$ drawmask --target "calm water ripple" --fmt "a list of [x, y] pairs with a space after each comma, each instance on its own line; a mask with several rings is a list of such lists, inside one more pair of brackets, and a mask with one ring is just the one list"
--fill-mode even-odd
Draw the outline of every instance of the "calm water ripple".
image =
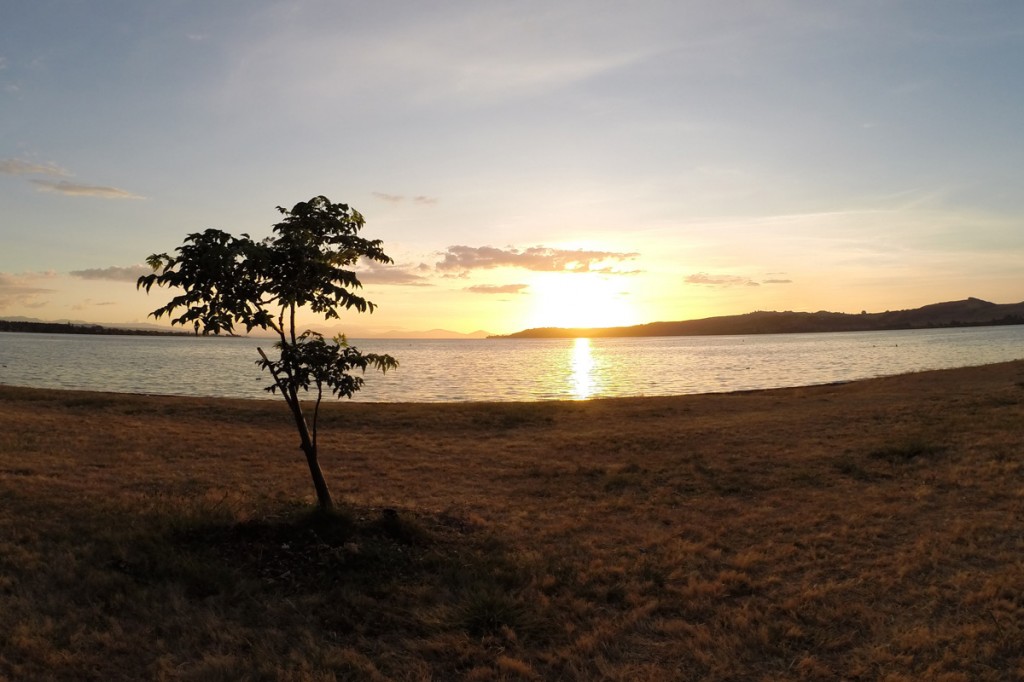
[[[352, 342], [362, 350], [389, 353], [400, 360], [400, 368], [386, 375], [370, 374], [357, 400], [388, 402], [515, 401], [704, 393], [830, 383], [923, 370], [995, 363], [1024, 357], [1024, 326], [878, 332], [741, 336], [608, 339], [426, 340], [369, 340]], [[254, 398], [273, 398], [262, 390], [270, 381], [256, 366], [256, 346], [271, 346], [266, 339], [108, 336], [0, 333], [0, 384], [137, 393]]]

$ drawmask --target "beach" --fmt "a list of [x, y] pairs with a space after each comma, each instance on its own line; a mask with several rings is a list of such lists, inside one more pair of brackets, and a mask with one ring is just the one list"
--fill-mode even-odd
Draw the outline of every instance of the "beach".
[[322, 466], [342, 511], [337, 520], [308, 516], [313, 490], [284, 402], [60, 391], [0, 386], [0, 679], [220, 679], [921, 680], [1009, 680], [1024, 675], [1024, 361], [807, 387], [686, 396], [519, 403], [324, 403], [320, 439]]

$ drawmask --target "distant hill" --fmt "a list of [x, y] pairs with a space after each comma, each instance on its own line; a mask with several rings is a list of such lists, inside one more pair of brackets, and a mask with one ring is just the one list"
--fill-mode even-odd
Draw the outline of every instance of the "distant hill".
[[536, 328], [494, 338], [574, 338], [735, 335], [889, 330], [1024, 324], [1024, 303], [997, 304], [974, 298], [964, 300], [932, 304], [916, 309], [855, 314], [828, 312], [780, 312], [760, 311], [739, 315], [714, 317], [688, 321], [658, 322], [626, 327], [591, 328]]

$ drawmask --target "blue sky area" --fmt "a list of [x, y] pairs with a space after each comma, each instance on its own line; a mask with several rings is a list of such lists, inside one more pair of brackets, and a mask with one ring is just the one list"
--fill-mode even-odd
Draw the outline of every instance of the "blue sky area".
[[146, 255], [175, 248], [187, 233], [211, 227], [263, 237], [279, 217], [275, 209], [321, 194], [359, 209], [368, 220], [364, 236], [383, 239], [395, 266], [363, 270], [364, 294], [380, 306], [372, 316], [345, 316], [350, 335], [438, 329], [503, 333], [534, 326], [604, 326], [771, 310], [881, 311], [973, 296], [1001, 303], [1024, 301], [1024, 87], [1024, 3], [927, 1], [765, 2], [443, 2], [34, 0], [4, 3], [0, 13], [0, 316], [115, 323], [143, 321], [169, 294], [134, 290]]

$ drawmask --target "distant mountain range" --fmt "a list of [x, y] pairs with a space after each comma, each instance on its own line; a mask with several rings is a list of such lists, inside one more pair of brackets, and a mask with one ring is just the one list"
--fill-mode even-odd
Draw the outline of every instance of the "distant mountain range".
[[931, 304], [916, 309], [855, 314], [827, 312], [758, 311], [740, 315], [724, 316], [676, 322], [658, 322], [626, 327], [588, 328], [535, 328], [493, 338], [574, 338], [734, 335], [894, 330], [928, 328], [1024, 324], [1024, 302], [1011, 304], [997, 304], [974, 298], [964, 300]]

